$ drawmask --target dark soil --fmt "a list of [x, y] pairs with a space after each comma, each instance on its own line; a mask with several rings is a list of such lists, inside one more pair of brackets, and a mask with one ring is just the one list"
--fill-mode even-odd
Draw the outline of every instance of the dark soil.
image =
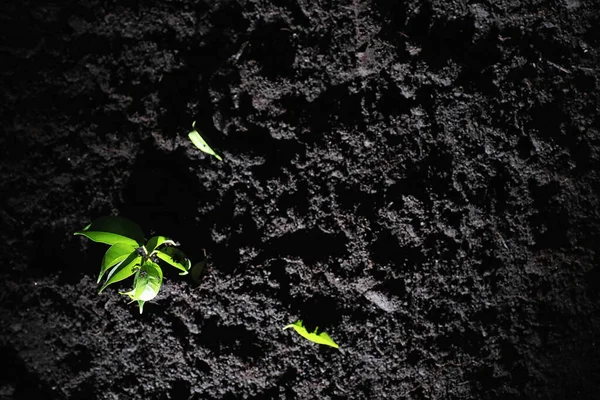
[[[0, 399], [165, 399], [600, 399], [600, 3], [595, 0], [406, 1], [244, 0], [218, 1], [4, 1], [0, 3], [0, 346], [2, 365]], [[208, 254], [208, 267], [200, 285], [165, 268], [165, 283], [157, 299], [146, 304], [142, 315], [117, 292], [132, 284], [127, 280], [98, 296], [95, 282], [105, 247], [71, 234], [103, 215], [122, 215], [139, 222], [147, 233], [172, 236], [195, 262]], [[340, 345], [340, 350], [314, 344], [281, 327], [298, 319], [322, 328]], [[222, 163], [196, 149], [186, 137], [194, 119], [207, 141], [225, 158]]]

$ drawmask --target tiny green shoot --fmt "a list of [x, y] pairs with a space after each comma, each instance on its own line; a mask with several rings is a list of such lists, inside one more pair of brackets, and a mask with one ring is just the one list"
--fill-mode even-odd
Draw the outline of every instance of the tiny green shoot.
[[99, 293], [105, 290], [107, 286], [128, 278], [134, 275], [134, 286], [132, 291], [120, 293], [129, 296], [132, 302], [137, 300], [141, 314], [145, 302], [154, 298], [158, 293], [161, 287], [163, 278], [162, 270], [158, 262], [162, 261], [180, 270], [180, 276], [188, 273], [191, 267], [191, 262], [179, 249], [172, 247], [177, 245], [174, 241], [163, 236], [154, 236], [144, 244], [144, 234], [140, 227], [134, 222], [122, 217], [102, 217], [73, 234], [84, 236], [96, 242], [112, 245], [103, 257], [97, 283], [99, 283], [106, 274], [106, 279], [100, 288]]
[[304, 326], [302, 321], [298, 320], [297, 322], [288, 325], [283, 328], [283, 330], [290, 328], [292, 328], [299, 334], [303, 337], [312, 342], [329, 346], [336, 348], [340, 347], [329, 337], [327, 333], [323, 332], [317, 334], [318, 327], [310, 334]]
[[187, 134], [194, 145], [199, 149], [207, 154], [212, 155], [220, 161], [223, 159], [217, 154], [215, 152], [206, 142], [195, 128], [195, 120], [192, 124], [193, 130]]

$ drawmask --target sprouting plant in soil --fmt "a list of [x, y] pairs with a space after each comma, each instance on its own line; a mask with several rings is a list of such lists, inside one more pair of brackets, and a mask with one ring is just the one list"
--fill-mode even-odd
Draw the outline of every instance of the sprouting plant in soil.
[[207, 143], [202, 137], [195, 127], [195, 120], [192, 124], [193, 130], [187, 134], [192, 142], [197, 148], [206, 153], [212, 155], [220, 161], [222, 161], [222, 159]]
[[99, 283], [106, 273], [107, 277], [99, 290], [99, 294], [110, 285], [128, 278], [134, 275], [133, 289], [128, 292], [119, 292], [124, 295], [129, 296], [132, 301], [137, 301], [142, 314], [144, 302], [154, 299], [161, 287], [163, 279], [163, 273], [159, 263], [163, 262], [180, 270], [180, 275], [187, 275], [190, 269], [191, 262], [182, 251], [174, 247], [178, 244], [170, 239], [163, 236], [154, 236], [144, 244], [144, 235], [142, 230], [134, 221], [121, 217], [108, 216], [99, 218], [81, 230], [74, 233], [76, 235], [82, 235], [96, 242], [107, 244], [111, 246], [105, 254], [101, 263], [101, 267], [97, 282]]
[[302, 321], [298, 319], [295, 323], [287, 325], [282, 329], [285, 330], [289, 328], [293, 328], [298, 334], [310, 341], [319, 344], [330, 346], [336, 348], [340, 347], [331, 339], [327, 333], [323, 332], [317, 333], [318, 329], [317, 326], [313, 332], [308, 332]]

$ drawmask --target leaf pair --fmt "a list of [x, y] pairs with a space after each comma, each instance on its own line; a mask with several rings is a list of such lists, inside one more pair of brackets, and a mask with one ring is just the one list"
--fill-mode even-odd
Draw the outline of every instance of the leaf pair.
[[142, 262], [142, 257], [137, 251], [135, 247], [125, 243], [116, 243], [108, 249], [103, 259], [101, 266], [101, 270], [97, 280], [99, 284], [104, 274], [110, 269], [108, 276], [104, 285], [100, 288], [99, 293], [100, 293], [109, 285], [126, 279], [135, 273], [136, 268], [140, 266]]

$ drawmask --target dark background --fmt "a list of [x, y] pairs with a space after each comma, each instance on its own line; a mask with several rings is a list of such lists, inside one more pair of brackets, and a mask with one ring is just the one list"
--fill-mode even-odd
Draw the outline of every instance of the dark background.
[[[599, 100], [600, 3], [594, 0], [406, 1], [245, 0], [225, 1], [6, 1], [0, 2], [0, 325], [0, 399], [424, 399], [600, 399], [600, 208], [600, 123]], [[165, 267], [165, 283], [157, 299], [146, 304], [143, 316], [117, 292], [130, 286], [129, 280], [98, 295], [95, 281], [105, 247], [71, 234], [102, 215], [123, 215], [142, 225], [148, 237], [154, 233], [171, 236], [195, 262], [206, 250], [210, 264], [200, 286]], [[300, 318], [327, 331], [342, 349], [314, 345], [282, 327]], [[194, 119], [206, 140], [225, 158], [223, 163], [198, 151], [186, 137]]]

